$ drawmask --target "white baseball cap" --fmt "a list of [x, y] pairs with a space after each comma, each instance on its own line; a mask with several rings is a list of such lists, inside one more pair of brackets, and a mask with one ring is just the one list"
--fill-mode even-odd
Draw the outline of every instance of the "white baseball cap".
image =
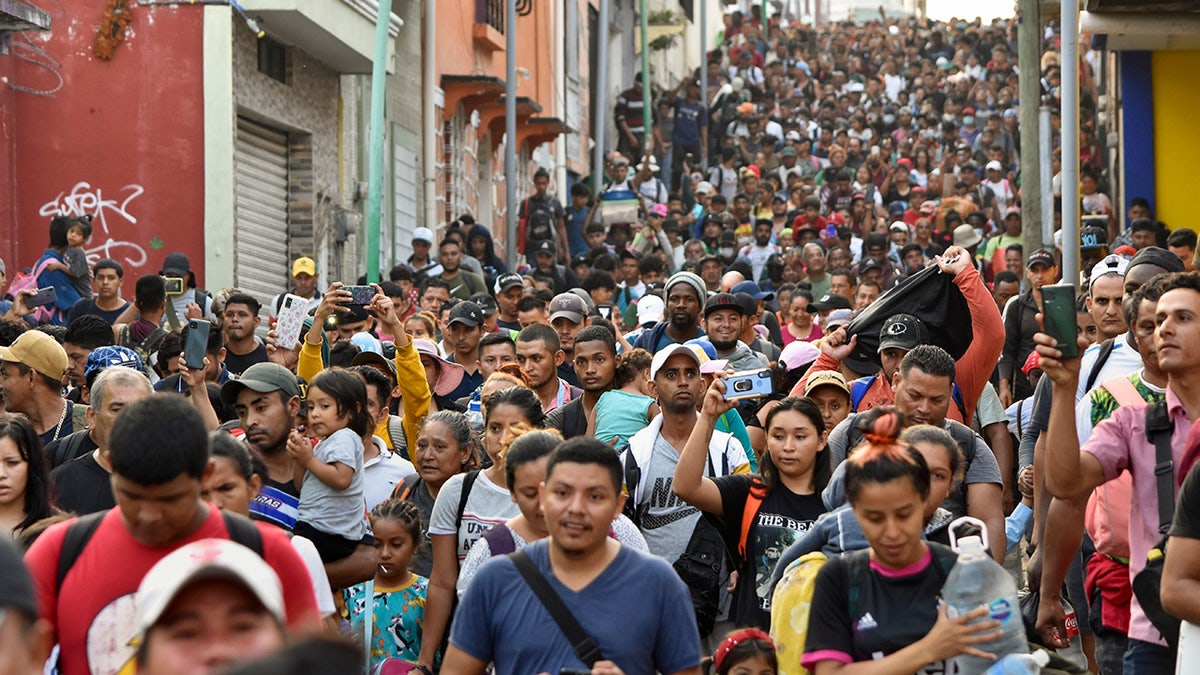
[[215, 579], [226, 579], [245, 586], [281, 624], [286, 623], [286, 618], [282, 587], [279, 577], [261, 556], [244, 546], [227, 539], [204, 539], [181, 547], [161, 559], [144, 577], [136, 593], [136, 626], [143, 635], [155, 624], [178, 594], [193, 582]]
[[639, 325], [643, 325], [650, 322], [659, 322], [663, 320], [665, 305], [664, 301], [656, 295], [646, 295], [637, 301], [637, 320]]
[[702, 194], [711, 194], [714, 192], [714, 188], [712, 184], [706, 181], [699, 183], [693, 193], [697, 195]]
[[991, 170], [1002, 171], [1003, 169], [1002, 164], [996, 160], [992, 160], [987, 163], [984, 170], [991, 171]]
[[1089, 278], [1089, 291], [1094, 284], [1096, 280], [1102, 276], [1110, 274], [1116, 274], [1124, 278], [1129, 265], [1129, 259], [1119, 255], [1111, 254], [1101, 260], [1092, 267]]
[[434, 235], [432, 229], [425, 227], [418, 227], [413, 230], [412, 239], [414, 241], [424, 241], [432, 244], [434, 241]]
[[708, 361], [707, 355], [699, 348], [693, 349], [691, 346], [679, 343], [674, 343], [659, 351], [655, 354], [652, 360], [650, 372], [650, 378], [654, 379], [659, 371], [671, 357], [680, 354], [686, 355], [696, 362], [697, 367], [704, 366]]

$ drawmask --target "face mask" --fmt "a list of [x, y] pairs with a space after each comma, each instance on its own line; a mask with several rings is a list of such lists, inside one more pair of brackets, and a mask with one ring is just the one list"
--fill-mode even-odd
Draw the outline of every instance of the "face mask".
[[885, 125], [892, 125], [895, 121], [895, 116], [890, 114], [885, 114], [883, 117], [883, 121]]
[[731, 247], [720, 247], [719, 251], [722, 257], [733, 257], [735, 250]]

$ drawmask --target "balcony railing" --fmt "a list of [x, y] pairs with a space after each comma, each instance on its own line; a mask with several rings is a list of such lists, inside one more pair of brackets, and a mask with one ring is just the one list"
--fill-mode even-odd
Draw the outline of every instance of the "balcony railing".
[[476, 23], [489, 25], [502, 35], [505, 31], [505, 4], [506, 0], [476, 0]]

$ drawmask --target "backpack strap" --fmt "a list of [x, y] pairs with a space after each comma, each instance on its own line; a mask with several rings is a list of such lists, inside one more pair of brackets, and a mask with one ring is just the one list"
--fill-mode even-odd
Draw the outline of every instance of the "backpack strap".
[[1115, 338], [1110, 338], [1101, 343], [1097, 358], [1092, 367], [1086, 380], [1085, 393], [1091, 390], [1095, 384], [1103, 367], [1111, 355], [1115, 347]]
[[262, 534], [256, 525], [248, 518], [222, 509], [221, 514], [225, 523], [229, 538], [233, 541], [254, 551], [259, 557], [263, 557], [264, 553]]
[[1174, 467], [1171, 444], [1171, 438], [1174, 426], [1169, 417], [1166, 402], [1162, 401], [1147, 406], [1145, 422], [1147, 437], [1155, 448], [1155, 472], [1159, 522], [1159, 533], [1165, 536], [1170, 528], [1174, 511]]
[[742, 560], [746, 560], [746, 547], [750, 530], [756, 518], [763, 500], [767, 494], [765, 485], [757, 479], [753, 479], [743, 509], [738, 545], [738, 554]]
[[851, 412], [858, 412], [859, 405], [875, 379], [879, 375], [872, 375], [856, 379], [851, 384]]
[[487, 531], [481, 537], [487, 541], [492, 556], [507, 555], [515, 551], [515, 541], [513, 538], [512, 530], [504, 523], [500, 523]]
[[456, 516], [456, 531], [460, 528], [472, 488], [478, 477], [480, 472], [479, 468], [465, 473]]
[[952, 399], [962, 416], [964, 425], [971, 426], [972, 420], [967, 418], [963, 394], [956, 382], [952, 382]]
[[61, 589], [63, 581], [99, 527], [103, 519], [109, 511], [105, 510], [78, 518], [67, 527], [58, 561], [56, 577], [56, 598]]
[[420, 484], [421, 480], [419, 474], [411, 474], [400, 481], [394, 490], [392, 497], [402, 501], [406, 501], [416, 486]]
[[548, 612], [571, 644], [576, 655], [591, 669], [603, 656], [598, 645], [583, 628], [525, 551], [518, 551], [508, 555], [525, 581]]
[[1120, 406], [1130, 406], [1139, 405], [1146, 402], [1144, 398], [1129, 379], [1128, 377], [1118, 377], [1105, 381], [1100, 385], [1109, 392]]
[[86, 428], [66, 436], [62, 438], [54, 448], [52, 455], [48, 459], [50, 463], [50, 468], [53, 469], [66, 463], [77, 457], [80, 449], [84, 443], [84, 439], [89, 432]]
[[[56, 593], [61, 589], [63, 581], [96, 532], [109, 511], [105, 510], [78, 518], [67, 527], [58, 561], [56, 579]], [[263, 556], [263, 543], [261, 533], [253, 522], [243, 516], [221, 511], [230, 539], [252, 550], [261, 557]]]
[[625, 452], [624, 469], [624, 479], [628, 494], [625, 511], [630, 520], [640, 529], [642, 510], [636, 499], [637, 489], [640, 480], [641, 472], [640, 468], [637, 464], [632, 447], [628, 447]]

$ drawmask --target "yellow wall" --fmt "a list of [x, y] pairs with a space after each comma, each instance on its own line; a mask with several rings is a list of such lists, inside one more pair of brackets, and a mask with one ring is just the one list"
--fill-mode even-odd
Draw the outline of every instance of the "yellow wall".
[[1197, 163], [1200, 158], [1200, 137], [1197, 133], [1197, 124], [1200, 119], [1200, 88], [1194, 86], [1196, 75], [1200, 70], [1200, 51], [1159, 51], [1152, 54], [1156, 189], [1155, 211], [1157, 217], [1172, 229], [1183, 227], [1197, 229], [1200, 222], [1195, 208]]

